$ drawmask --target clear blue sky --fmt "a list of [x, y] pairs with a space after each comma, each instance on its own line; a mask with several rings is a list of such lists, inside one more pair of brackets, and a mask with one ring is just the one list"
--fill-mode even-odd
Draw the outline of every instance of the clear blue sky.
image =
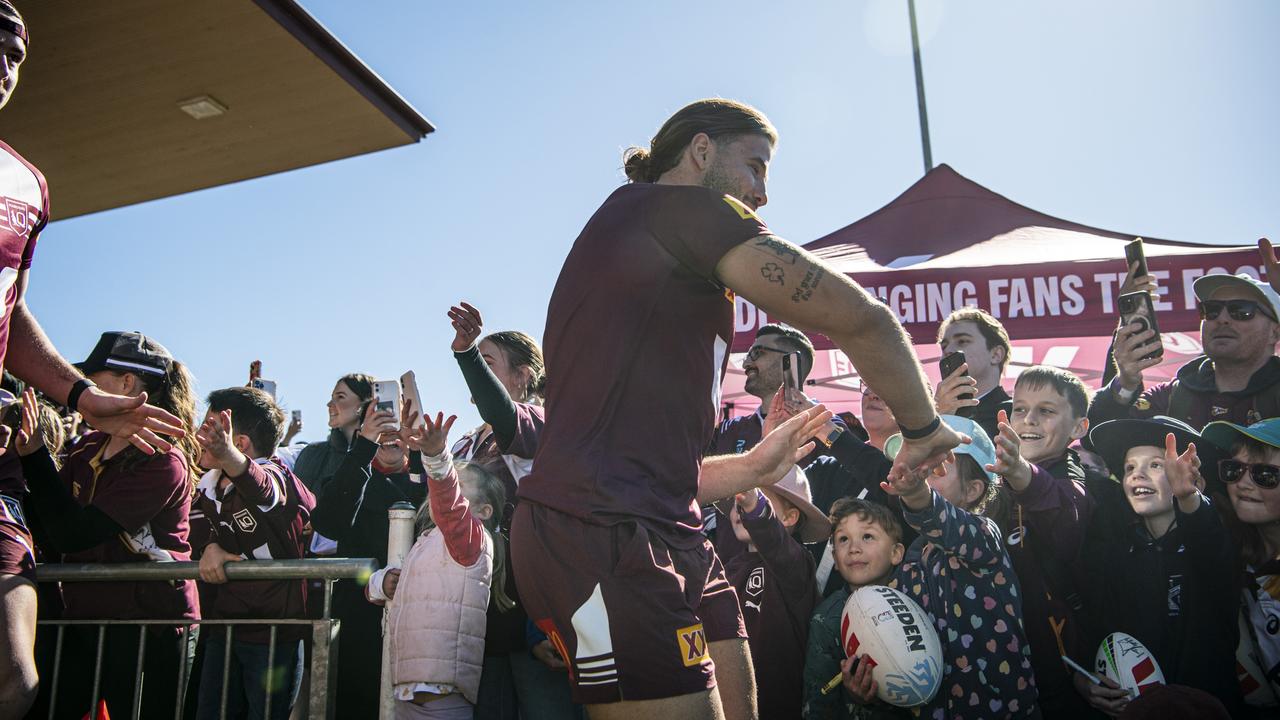
[[[354, 370], [391, 378], [415, 368], [426, 404], [478, 421], [449, 352], [448, 304], [465, 297], [484, 311], [488, 330], [523, 329], [540, 338], [548, 299], [564, 255], [589, 215], [621, 180], [620, 153], [629, 144], [644, 144], [668, 114], [695, 98], [717, 94], [750, 102], [766, 112], [782, 133], [763, 216], [775, 231], [802, 244], [847, 224], [888, 202], [922, 174], [905, 0], [808, 2], [449, 3], [304, 0], [306, 7], [440, 128], [419, 145], [51, 224], [37, 251], [28, 300], [63, 354], [81, 360], [103, 329], [138, 329], [158, 339], [192, 367], [202, 393], [245, 381], [248, 363], [260, 357], [287, 407], [303, 409], [309, 440], [323, 437], [327, 396], [337, 376]], [[962, 2], [918, 1], [934, 158], [1025, 205], [1089, 225], [1161, 238], [1236, 244], [1280, 234], [1280, 44], [1280, 3], [1258, 0], [1223, 3], [1187, 0]], [[51, 177], [54, 209], [59, 178]]]

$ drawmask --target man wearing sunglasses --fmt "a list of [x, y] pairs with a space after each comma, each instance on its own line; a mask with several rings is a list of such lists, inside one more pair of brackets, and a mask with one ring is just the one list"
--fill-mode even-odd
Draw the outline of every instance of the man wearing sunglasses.
[[1162, 358], [1143, 359], [1150, 353], [1150, 343], [1159, 341], [1154, 332], [1131, 325], [1118, 331], [1114, 351], [1118, 375], [1097, 394], [1089, 412], [1090, 424], [1126, 417], [1171, 416], [1200, 429], [1213, 420], [1249, 424], [1280, 415], [1280, 363], [1275, 354], [1276, 343], [1280, 341], [1280, 296], [1271, 286], [1246, 275], [1211, 274], [1198, 278], [1193, 285], [1201, 320], [1201, 340], [1205, 353], [1180, 368], [1174, 381], [1144, 388], [1143, 371], [1160, 363]]

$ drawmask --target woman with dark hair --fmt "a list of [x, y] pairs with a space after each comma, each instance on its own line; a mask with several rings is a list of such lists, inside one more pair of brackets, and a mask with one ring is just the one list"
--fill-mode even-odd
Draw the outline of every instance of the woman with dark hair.
[[365, 409], [373, 397], [373, 379], [368, 375], [360, 373], [351, 373], [340, 378], [335, 385], [328, 403], [328, 424], [330, 432], [326, 442], [309, 444], [299, 452], [293, 468], [294, 472], [312, 492], [317, 494], [332, 478], [353, 444], [355, 436], [362, 423]]
[[[195, 472], [195, 402], [190, 374], [162, 345], [138, 333], [109, 332], [104, 334], [87, 361], [78, 365], [88, 379], [110, 393], [130, 397], [146, 394], [147, 402], [181, 419], [186, 434], [166, 452], [147, 455], [126, 440], [99, 432], [89, 433], [69, 452], [60, 471], [37, 428], [36, 402], [31, 389], [26, 394], [17, 447], [30, 491], [28, 505], [43, 526], [49, 554], [60, 554], [64, 563], [112, 563], [190, 561], [189, 516]], [[62, 589], [65, 619], [196, 619], [199, 613], [194, 581], [67, 583]], [[160, 717], [173, 713], [179, 691], [175, 669], [183, 657], [185, 634], [180, 627], [148, 626], [142, 677], [145, 687], [140, 708], [141, 717]], [[89, 707], [98, 636], [94, 626], [68, 626], [56, 702], [57, 717], [81, 718]], [[136, 626], [108, 626], [102, 651], [100, 695], [117, 715], [128, 716], [133, 704], [139, 633]]]

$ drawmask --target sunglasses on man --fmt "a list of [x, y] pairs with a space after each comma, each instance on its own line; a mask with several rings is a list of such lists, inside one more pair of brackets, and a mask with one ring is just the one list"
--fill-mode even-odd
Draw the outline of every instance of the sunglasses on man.
[[754, 362], [764, 355], [765, 352], [769, 352], [781, 354], [786, 354], [788, 350], [780, 350], [763, 346], [753, 346], [746, 354], [746, 358]]
[[1272, 489], [1280, 485], [1280, 467], [1275, 465], [1258, 463], [1250, 464], [1233, 459], [1221, 459], [1218, 465], [1220, 479], [1225, 483], [1232, 484], [1242, 479], [1247, 470], [1254, 484], [1261, 488]]
[[1224, 308], [1231, 319], [1242, 322], [1250, 320], [1260, 312], [1274, 322], [1278, 320], [1274, 314], [1261, 304], [1251, 300], [1237, 299], [1239, 300], [1208, 300], [1198, 303], [1199, 316], [1203, 320], [1213, 320], [1219, 317]]

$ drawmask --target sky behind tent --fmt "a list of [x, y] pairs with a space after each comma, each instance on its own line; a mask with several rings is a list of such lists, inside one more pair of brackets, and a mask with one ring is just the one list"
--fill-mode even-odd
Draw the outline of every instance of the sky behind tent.
[[[279, 382], [282, 405], [304, 411], [307, 440], [325, 436], [325, 403], [336, 377], [355, 370], [392, 378], [413, 367], [428, 406], [461, 414], [467, 427], [478, 421], [447, 347], [452, 337], [444, 311], [465, 297], [484, 311], [488, 330], [521, 329], [541, 338], [548, 299], [562, 260], [591, 211], [622, 181], [620, 153], [629, 144], [644, 144], [665, 118], [690, 100], [713, 94], [748, 101], [765, 111], [782, 133], [762, 217], [782, 236], [804, 244], [883, 206], [921, 176], [922, 168], [905, 0], [801, 3], [699, 2], [494, 4], [302, 0], [306, 8], [439, 127], [418, 145], [61, 222], [46, 229], [37, 252], [28, 301], [63, 354], [80, 360], [105, 329], [138, 329], [160, 340], [193, 369], [201, 393], [244, 382], [250, 360], [263, 359], [265, 375]], [[1096, 227], [1177, 240], [1242, 244], [1280, 233], [1280, 140], [1272, 127], [1280, 112], [1280, 47], [1273, 42], [1280, 4], [1263, 0], [1217, 3], [1183, 0], [964, 3], [917, 1], [935, 161], [1036, 210]], [[58, 208], [58, 178], [50, 177], [53, 211]]]

